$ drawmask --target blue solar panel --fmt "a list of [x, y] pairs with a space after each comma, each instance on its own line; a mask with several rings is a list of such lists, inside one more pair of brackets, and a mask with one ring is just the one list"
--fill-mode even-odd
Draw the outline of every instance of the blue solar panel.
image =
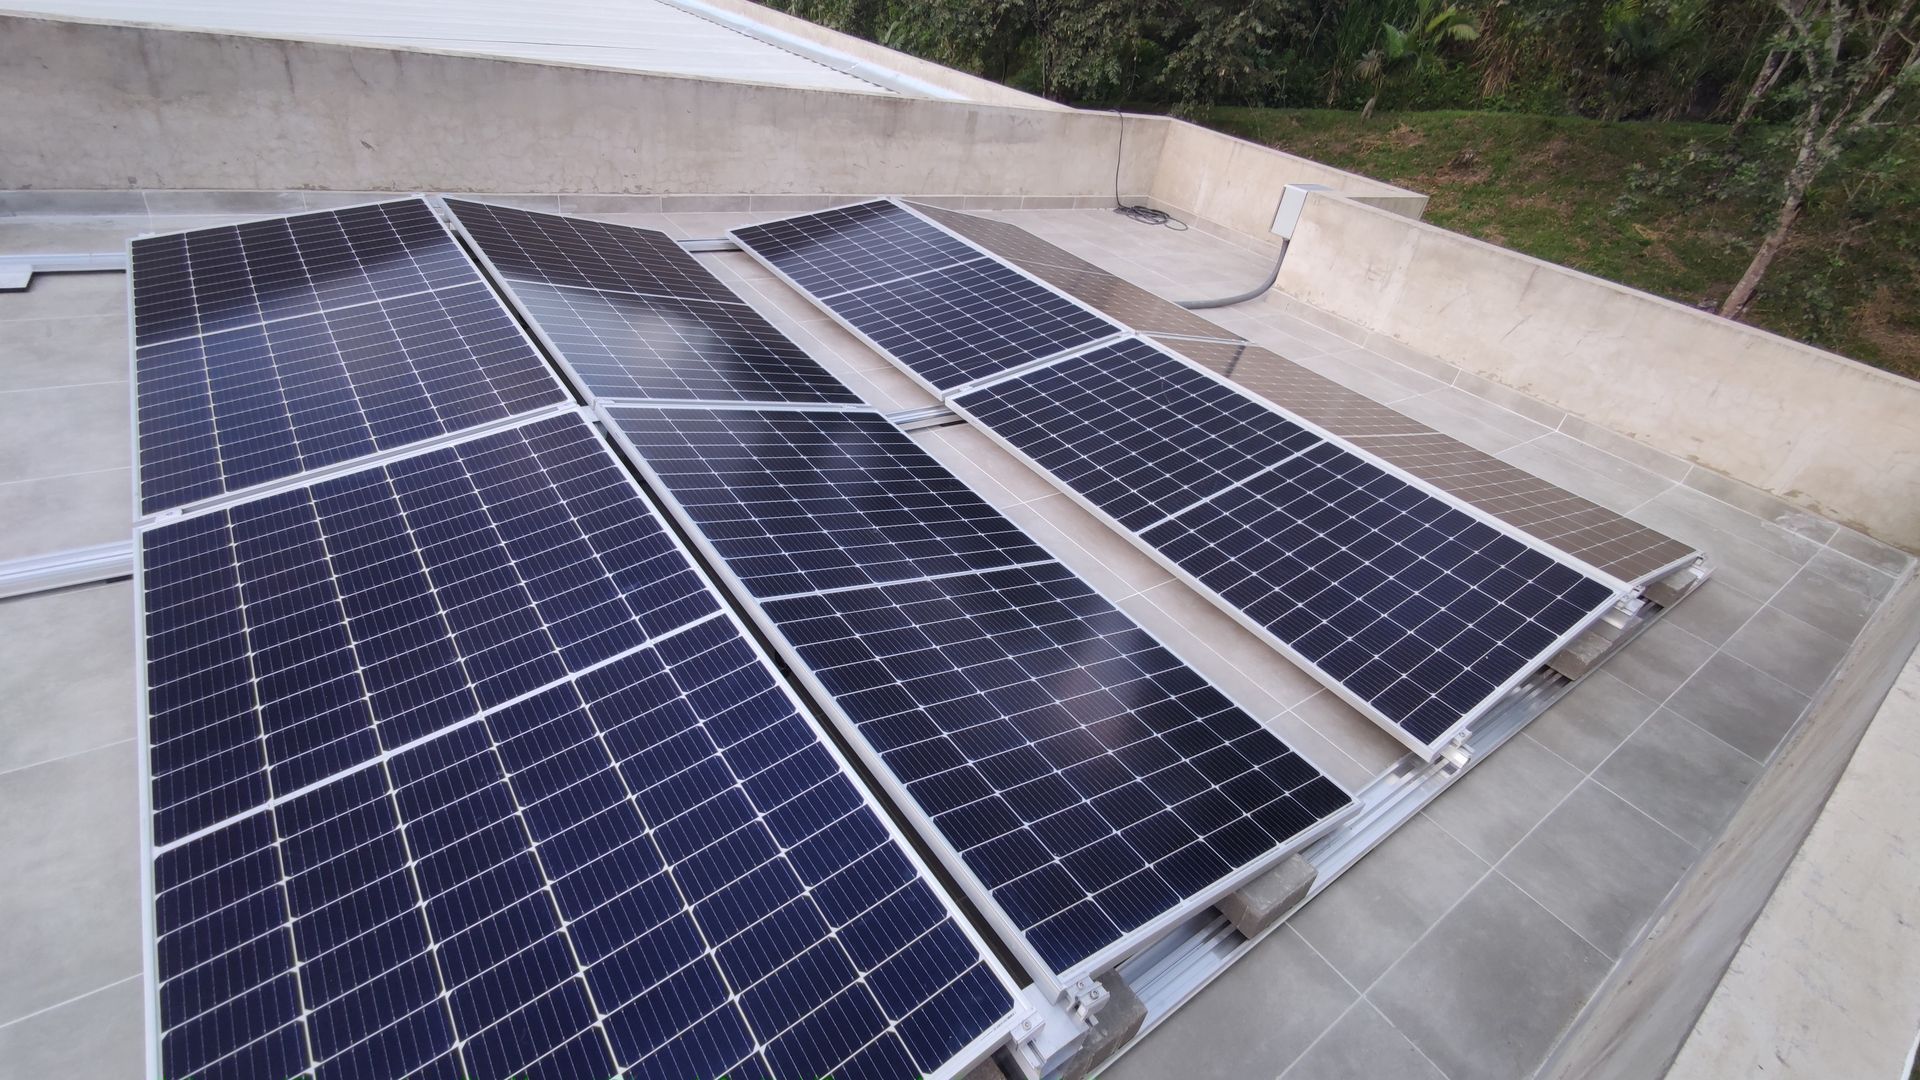
[[131, 245], [138, 453], [142, 513], [151, 513], [553, 405], [566, 397], [549, 368], [423, 201], [410, 200], [135, 240]]
[[1046, 552], [883, 417], [870, 413], [613, 409], [615, 421], [749, 591], [760, 598], [1024, 564], [1051, 559]]
[[1428, 753], [1614, 603], [1619, 586], [1585, 567], [1538, 549], [1382, 466], [1305, 428], [1158, 348], [1132, 339], [955, 397], [954, 406], [1141, 540], [1142, 545], [1299, 658], [1321, 679], [1372, 711], [1411, 745]]
[[[1050, 972], [1071, 974], [1125, 949], [1130, 934], [1213, 901], [1239, 880], [1310, 840], [1351, 803], [1348, 796], [1061, 564], [1044, 558], [1018, 528], [982, 503], [879, 416], [621, 407], [605, 413], [690, 522], [757, 598], [767, 626], [833, 701], [845, 724], [903, 789], [909, 802]], [[873, 489], [872, 469], [886, 469], [889, 493]]]
[[962, 1050], [990, 1045], [1015, 1007], [1007, 982], [670, 536], [607, 448], [579, 418], [540, 421], [146, 531], [142, 545], [154, 792], [156, 975], [163, 1074], [203, 1078], [285, 1076], [396, 1078], [906, 1076], [938, 1070]]
[[585, 394], [603, 399], [859, 403], [860, 399], [661, 232], [450, 199], [448, 205], [529, 321], [538, 328]]
[[895, 204], [880, 202], [736, 230], [732, 234], [743, 246], [936, 392], [945, 391], [1123, 332], [1123, 327]]
[[733, 236], [803, 290], [821, 299], [982, 257], [982, 252], [952, 233], [893, 202], [878, 200], [736, 229]]

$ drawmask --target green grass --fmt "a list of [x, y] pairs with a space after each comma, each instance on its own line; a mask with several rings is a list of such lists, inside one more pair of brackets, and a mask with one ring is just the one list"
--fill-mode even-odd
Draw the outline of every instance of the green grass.
[[[1725, 127], [1713, 124], [1592, 121], [1581, 118], [1473, 112], [1379, 113], [1369, 120], [1347, 111], [1216, 108], [1201, 120], [1229, 133], [1429, 194], [1426, 221], [1684, 303], [1714, 308], [1742, 274], [1776, 204], [1774, 132], [1756, 131], [1740, 149], [1748, 165], [1731, 158]], [[1908, 133], [1861, 162], [1844, 159], [1829, 170], [1747, 316], [1754, 325], [1913, 377], [1920, 377], [1920, 167], [1920, 138]]]

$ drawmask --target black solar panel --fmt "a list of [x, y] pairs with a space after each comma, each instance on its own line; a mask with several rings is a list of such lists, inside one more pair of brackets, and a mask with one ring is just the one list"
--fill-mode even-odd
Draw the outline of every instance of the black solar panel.
[[586, 395], [606, 399], [858, 404], [860, 399], [661, 232], [450, 199], [448, 204], [529, 321], [538, 329]]
[[1527, 543], [1352, 451], [1319, 436], [1165, 352], [1133, 339], [956, 397], [955, 406], [1137, 537], [1146, 548], [1301, 659], [1327, 683], [1368, 708], [1413, 746], [1428, 751], [1546, 659], [1618, 598], [1618, 584]]
[[717, 302], [739, 302], [731, 290], [663, 232], [448, 197], [444, 203], [502, 277], [584, 289]]
[[983, 253], [963, 240], [895, 203], [879, 200], [732, 230], [733, 236], [803, 290], [823, 299], [843, 293], [980, 258]]
[[[690, 522], [756, 597], [767, 626], [822, 687], [849, 726], [1042, 963], [1057, 974], [1087, 969], [1150, 923], [1193, 910], [1323, 830], [1350, 798], [1061, 564], [1045, 559], [1014, 525], [983, 504], [877, 416], [621, 407], [605, 412]], [[814, 564], [829, 553], [829, 573], [796, 575], [788, 567]], [[871, 490], [876, 469], [907, 497]]]
[[733, 231], [736, 240], [938, 393], [1122, 332], [1123, 327], [1000, 261], [906, 209], [891, 203], [871, 203]]
[[163, 1074], [201, 1078], [366, 1077], [899, 1077], [931, 1072], [1000, 1038], [1015, 1006], [1008, 983], [668, 534], [605, 446], [577, 417], [531, 423], [266, 499], [148, 529], [143, 541], [154, 794], [156, 974]]
[[756, 598], [764, 598], [1044, 561], [1050, 556], [891, 423], [873, 413], [660, 410], [611, 408], [615, 423]]
[[151, 513], [534, 410], [566, 399], [551, 371], [423, 201], [410, 200], [135, 240], [131, 246], [141, 512]]

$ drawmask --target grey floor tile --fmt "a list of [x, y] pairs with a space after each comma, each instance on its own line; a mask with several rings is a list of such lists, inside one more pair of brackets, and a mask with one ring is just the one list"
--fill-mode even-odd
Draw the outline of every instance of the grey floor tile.
[[1557, 432], [1550, 432], [1498, 455], [1505, 461], [1617, 512], [1628, 513], [1670, 486], [1674, 482]]
[[1594, 774], [1595, 779], [1698, 847], [1709, 843], [1742, 799], [1760, 770], [1759, 764], [1672, 711], [1661, 709]]
[[1765, 520], [1748, 510], [1690, 486], [1680, 485], [1662, 493], [1656, 500], [1729, 535], [1802, 565], [1819, 550], [1832, 525], [1794, 511], [1794, 521], [1806, 519], [1821, 532], [1817, 539]]
[[1808, 703], [1808, 696], [1773, 678], [1770, 674], [1724, 652], [1707, 661], [1667, 703], [1670, 708], [1757, 761], [1764, 762], [1790, 730]]
[[[95, 253], [124, 251], [128, 240], [134, 236], [155, 230], [150, 219], [143, 217], [90, 218], [28, 217], [0, 219], [0, 253], [11, 254], [40, 253]], [[36, 275], [31, 288], [37, 288], [42, 277], [75, 275]]]
[[1584, 773], [1523, 734], [1506, 743], [1431, 804], [1425, 812], [1440, 826], [1486, 861], [1497, 862], [1582, 781]]
[[1765, 602], [1763, 598], [1755, 598], [1715, 576], [1710, 578], [1661, 618], [1714, 645], [1721, 645], [1739, 629]]
[[1890, 584], [1878, 574], [1844, 557], [1825, 552], [1811, 561], [1772, 599], [1771, 605], [1834, 637], [1850, 642], [1857, 636], [1883, 598]]
[[7, 978], [0, 980], [0, 1024], [49, 1007], [141, 972], [140, 859], [136, 825], [138, 781], [134, 746], [123, 743], [0, 775], [0, 862], [8, 871], [0, 880], [0, 956], [6, 957]]
[[1422, 815], [1412, 818], [1293, 916], [1289, 923], [1350, 981], [1361, 988], [1370, 985], [1486, 873], [1487, 864]]
[[1820, 690], [1845, 655], [1849, 644], [1773, 606], [1762, 609], [1725, 644], [1724, 652], [1779, 680], [1802, 694], [1810, 696]]
[[0, 391], [108, 382], [125, 382], [129, 375], [127, 327], [124, 315], [104, 315], [0, 321]]
[[1527, 726], [1527, 735], [1577, 767], [1589, 772], [1600, 765], [1657, 707], [1656, 703], [1604, 669], [1589, 674], [1575, 689]]
[[1611, 966], [1605, 957], [1506, 879], [1494, 874], [1482, 882], [1369, 991], [1368, 997], [1393, 1024], [1450, 1077], [1498, 1080], [1530, 1076]]
[[128, 540], [131, 535], [131, 468], [119, 468], [99, 473], [0, 484], [0, 560], [47, 554], [69, 549]]
[[1696, 855], [1692, 846], [1649, 816], [1590, 780], [1577, 790], [1499, 865], [1499, 871], [1609, 957], [1617, 958], [1631, 943]]
[[1678, 689], [1715, 653], [1715, 647], [1664, 618], [1651, 626], [1617, 655], [1606, 662], [1603, 669], [1656, 703], [1661, 702]]
[[1169, 1076], [1196, 1075], [1197, 1068], [1209, 1076], [1259, 1078], [1276, 1077], [1337, 1019], [1358, 994], [1297, 935], [1282, 925], [1100, 1076], [1105, 1080], [1166, 1080]]
[[1323, 690], [1294, 706], [1293, 713], [1324, 735], [1350, 757], [1359, 762], [1375, 775], [1393, 766], [1409, 753], [1404, 745], [1330, 691]]
[[131, 459], [128, 391], [125, 383], [0, 392], [0, 483], [95, 472], [126, 466]]
[[126, 315], [128, 300], [126, 274], [119, 272], [36, 274], [25, 292], [0, 293], [0, 321], [77, 316]]
[[0, 638], [11, 646], [0, 654], [0, 773], [49, 759], [70, 755], [134, 737], [136, 704], [133, 662], [133, 600], [131, 583], [122, 582], [0, 601]]
[[1354, 1006], [1282, 1076], [1285, 1080], [1448, 1080], [1431, 1062], [1366, 1000], [1355, 1002]]
[[131, 1078], [145, 1074], [144, 982], [135, 976], [0, 1028], [0, 1080], [62, 1080], [66, 1078]]
[[1669, 496], [1684, 489], [1674, 487], [1635, 511], [1633, 517], [1638, 521], [1694, 546], [1708, 555], [1715, 566], [1715, 576], [1753, 597], [1770, 596], [1788, 582], [1805, 562], [1805, 558], [1780, 554], [1717, 527], [1666, 501]]

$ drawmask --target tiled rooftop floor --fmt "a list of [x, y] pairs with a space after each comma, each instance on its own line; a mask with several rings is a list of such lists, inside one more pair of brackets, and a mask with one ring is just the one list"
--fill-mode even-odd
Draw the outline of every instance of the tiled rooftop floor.
[[[1221, 324], [1467, 442], [1704, 548], [1719, 567], [1712, 582], [1382, 845], [1106, 1073], [1113, 1078], [1435, 1076], [1461, 1080], [1529, 1075], [1683, 872], [1711, 839], [1904, 568], [1905, 555], [1417, 356], [1386, 357], [1359, 347], [1272, 296], [1210, 315]], [[0, 1078], [138, 1075], [142, 1049], [131, 586], [118, 583], [0, 602], [0, 950], [10, 974], [0, 985]], [[124, 277], [42, 275], [26, 293], [0, 293], [0, 560], [125, 537], [130, 515]], [[1355, 787], [1398, 758], [1400, 746], [967, 426], [923, 430], [921, 442], [1278, 732]], [[1005, 212], [1005, 216], [1161, 294], [1181, 299], [1240, 291], [1264, 276], [1268, 258], [1197, 231], [1152, 230], [1099, 210]], [[875, 404], [892, 410], [930, 403], [925, 393], [746, 257], [706, 256], [756, 305]], [[135, 232], [193, 227], [213, 219], [145, 216], [107, 219], [0, 219], [0, 252], [102, 249]], [[609, 217], [698, 237], [775, 214], [689, 213]]]

